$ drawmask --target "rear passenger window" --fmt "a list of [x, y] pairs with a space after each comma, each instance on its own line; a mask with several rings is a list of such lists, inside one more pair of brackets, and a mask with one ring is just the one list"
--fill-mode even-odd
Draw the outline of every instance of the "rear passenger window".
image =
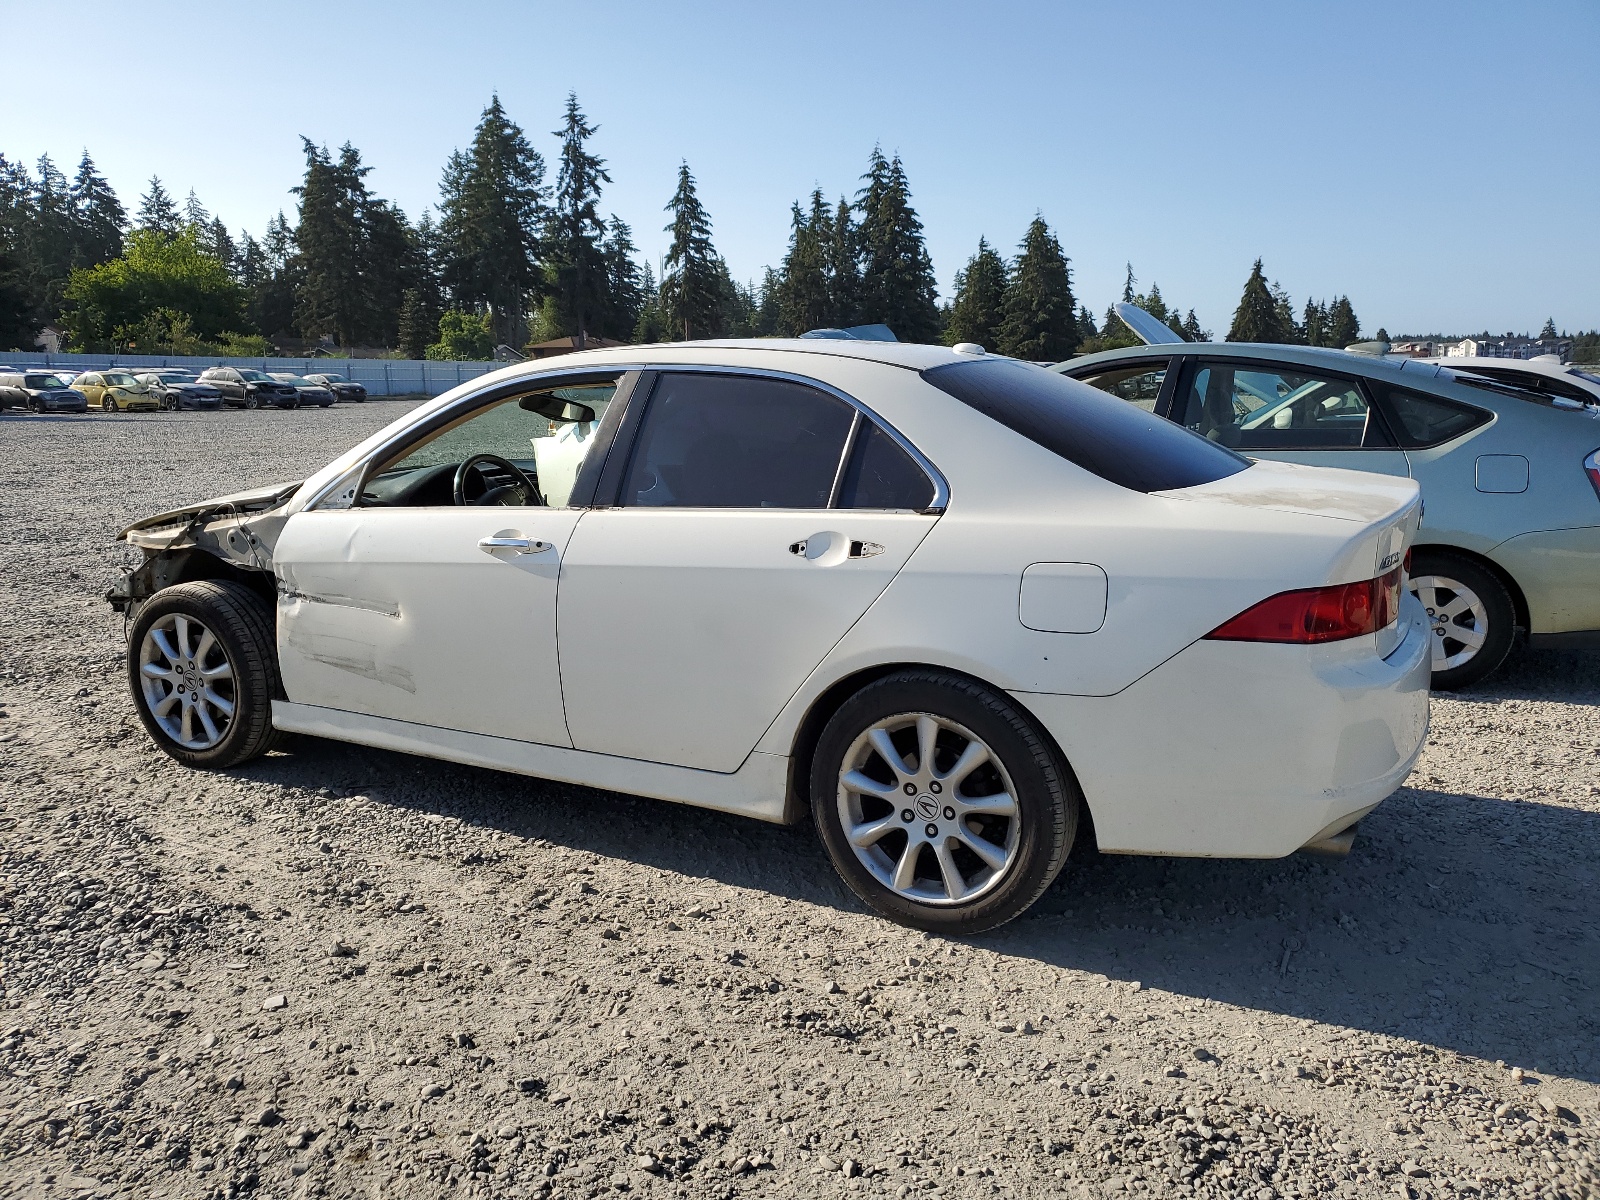
[[784, 380], [738, 375], [667, 373], [660, 378], [648, 402], [619, 500], [625, 506], [723, 508], [827, 508], [855, 410], [844, 402], [816, 389]]
[[1438, 397], [1391, 386], [1385, 389], [1385, 401], [1394, 418], [1395, 429], [1402, 446], [1409, 448], [1427, 448], [1447, 442], [1487, 423], [1492, 417], [1492, 413]]
[[1154, 412], [1168, 370], [1168, 360], [1163, 360], [1158, 363], [1125, 364], [1088, 374], [1072, 376], [1082, 382], [1125, 400], [1148, 412]]
[[1299, 369], [1241, 362], [1210, 361], [1196, 367], [1180, 417], [1188, 428], [1217, 443], [1241, 450], [1318, 450], [1384, 447], [1391, 445], [1380, 419], [1373, 419], [1360, 386], [1352, 380], [1306, 373]]
[[926, 473], [888, 434], [872, 422], [864, 418], [840, 487], [837, 507], [860, 509], [900, 509], [921, 511], [928, 508], [934, 500], [934, 487]]

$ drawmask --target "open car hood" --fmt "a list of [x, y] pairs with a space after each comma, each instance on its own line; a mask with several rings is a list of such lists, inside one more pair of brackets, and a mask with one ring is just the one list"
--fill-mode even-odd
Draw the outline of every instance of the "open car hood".
[[[281, 506], [300, 488], [303, 481], [253, 489], [213, 498], [195, 504], [145, 517], [122, 530], [115, 540], [146, 544], [152, 541], [162, 542], [176, 536], [193, 523], [210, 517], [263, 512]], [[136, 534], [146, 534], [141, 539], [130, 536]]]

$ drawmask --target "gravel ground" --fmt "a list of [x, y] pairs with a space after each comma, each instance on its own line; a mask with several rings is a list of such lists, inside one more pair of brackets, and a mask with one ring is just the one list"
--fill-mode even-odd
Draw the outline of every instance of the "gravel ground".
[[1236, 863], [1103, 857], [1074, 862], [1030, 916], [991, 936], [960, 942], [910, 932], [865, 914], [838, 882], [810, 831], [308, 739], [224, 776], [186, 772], [151, 748], [123, 688], [121, 624], [99, 598], [123, 552], [109, 538], [132, 517], [240, 487], [299, 477], [406, 407], [374, 403], [324, 411], [0, 419], [0, 945], [0, 1194], [20, 1196], [846, 1196], [1594, 1196], [1600, 1110], [1595, 886], [1600, 839], [1600, 659], [1528, 653], [1478, 693], [1436, 700], [1433, 738], [1410, 784], [1369, 819], [1349, 859]]

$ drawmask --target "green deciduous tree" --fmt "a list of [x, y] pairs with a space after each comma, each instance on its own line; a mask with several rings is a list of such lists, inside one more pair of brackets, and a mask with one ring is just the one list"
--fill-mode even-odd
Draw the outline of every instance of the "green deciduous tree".
[[1027, 360], [1056, 361], [1072, 356], [1078, 345], [1076, 303], [1071, 290], [1069, 262], [1059, 242], [1040, 216], [1036, 216], [1026, 232], [1004, 296], [1004, 315], [998, 333], [999, 352]]
[[886, 323], [901, 341], [930, 343], [938, 340], [941, 325], [933, 267], [924, 242], [921, 222], [912, 206], [907, 176], [898, 155], [889, 160], [875, 147], [855, 206], [860, 214], [859, 238], [862, 262], [860, 316], [861, 321]]
[[245, 295], [220, 261], [202, 250], [192, 230], [185, 230], [171, 237], [143, 228], [130, 233], [124, 256], [91, 268], [74, 270], [66, 289], [67, 309], [63, 316], [73, 345], [86, 350], [114, 350], [118, 331], [140, 328], [151, 314], [164, 310], [184, 316], [194, 336], [207, 340], [246, 329]]
[[1008, 270], [1004, 260], [981, 236], [976, 253], [955, 276], [955, 296], [947, 315], [944, 338], [945, 344], [976, 343], [990, 349], [998, 348], [1008, 280]]
[[497, 341], [519, 346], [524, 340], [528, 306], [542, 299], [541, 236], [546, 223], [544, 161], [509, 117], [495, 94], [482, 115], [470, 149], [450, 155], [441, 185], [440, 280], [458, 306], [485, 305], [489, 311]]
[[711, 219], [698, 197], [695, 181], [685, 161], [680, 167], [676, 192], [665, 207], [673, 219], [664, 230], [673, 234], [661, 287], [661, 304], [674, 337], [688, 340], [718, 336], [722, 325], [725, 269], [711, 241]]
[[448, 360], [487, 361], [493, 358], [496, 343], [489, 313], [479, 314], [458, 310], [449, 310], [440, 317], [438, 328], [438, 341], [426, 347], [425, 357], [429, 359]]

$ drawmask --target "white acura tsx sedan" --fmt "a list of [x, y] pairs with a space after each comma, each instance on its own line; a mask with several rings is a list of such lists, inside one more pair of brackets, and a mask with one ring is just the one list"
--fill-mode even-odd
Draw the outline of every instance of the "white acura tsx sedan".
[[314, 735], [793, 823], [810, 814], [848, 886], [879, 913], [921, 929], [973, 933], [1018, 916], [1050, 885], [1078, 837], [1110, 853], [1251, 857], [1348, 848], [1356, 822], [1399, 786], [1425, 742], [1430, 664], [1427, 617], [1403, 585], [1404, 559], [1420, 514], [1413, 480], [1252, 460], [1084, 384], [973, 348], [807, 340], [612, 348], [508, 367], [426, 403], [301, 483], [228, 496], [143, 520], [121, 534], [146, 556], [108, 597], [129, 615], [128, 679], [145, 728], [170, 756], [198, 768], [227, 768], [266, 752], [284, 732]]

